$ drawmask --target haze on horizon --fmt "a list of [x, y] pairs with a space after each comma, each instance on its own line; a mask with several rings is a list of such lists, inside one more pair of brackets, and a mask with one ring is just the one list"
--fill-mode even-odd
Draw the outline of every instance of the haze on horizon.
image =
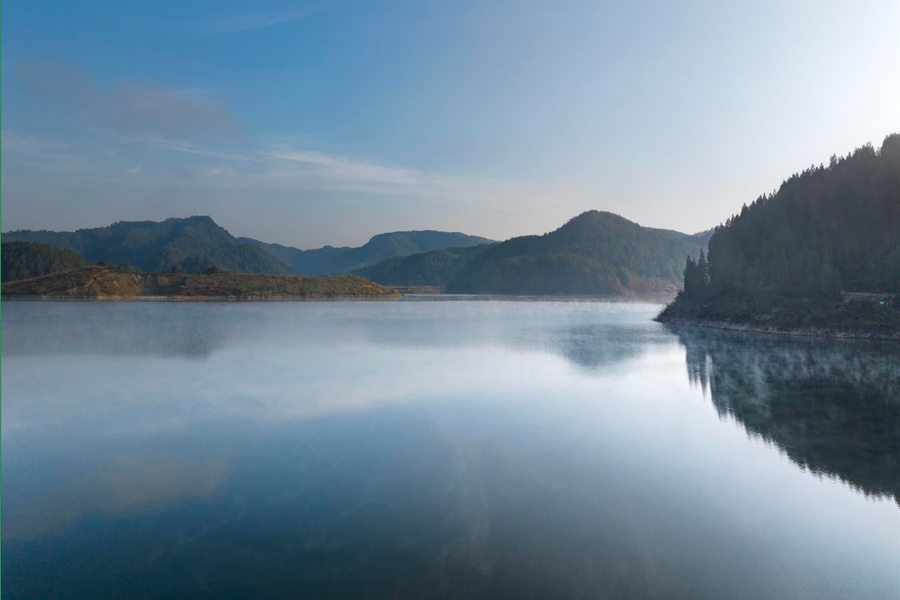
[[247, 3], [207, 1], [142, 3], [34, 1], [9, 3], [3, 9], [2, 228], [69, 230], [106, 225], [118, 220], [155, 220], [206, 213], [234, 234], [303, 248], [360, 244], [380, 232], [416, 229], [456, 231], [497, 239], [549, 231], [586, 209], [609, 210], [644, 225], [693, 233], [717, 225], [791, 174], [870, 142], [877, 147], [888, 133], [900, 131], [900, 6], [896, 1], [757, 3], [621, 1], [419, 3], [415, 2]]

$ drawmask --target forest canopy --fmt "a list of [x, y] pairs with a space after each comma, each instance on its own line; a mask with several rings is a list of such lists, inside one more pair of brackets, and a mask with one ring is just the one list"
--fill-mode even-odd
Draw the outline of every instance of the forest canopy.
[[900, 292], [900, 134], [887, 136], [879, 151], [867, 144], [844, 157], [832, 156], [829, 165], [814, 166], [785, 180], [776, 193], [761, 196], [715, 231], [709, 243], [708, 266], [700, 277], [685, 280], [685, 296], [715, 297], [738, 294], [748, 296], [805, 297], [821, 295], [836, 298], [842, 290], [853, 292]]
[[46, 244], [18, 241], [2, 242], [2, 264], [0, 268], [2, 275], [2, 282], [21, 280], [79, 268], [85, 265], [84, 261], [79, 254], [71, 250], [57, 248]]
[[[877, 329], [894, 327], [900, 318], [890, 294], [900, 293], [900, 134], [888, 135], [879, 150], [868, 144], [843, 157], [832, 156], [828, 165], [814, 166], [785, 180], [776, 192], [761, 196], [715, 230], [709, 242], [709, 255], [687, 260], [684, 275], [684, 290], [661, 315], [662, 320], [673, 317], [743, 320], [784, 307], [801, 308], [810, 316], [826, 311], [848, 314], [839, 318]], [[860, 307], [841, 306], [842, 292], [881, 295], [877, 311], [862, 316]], [[805, 317], [798, 312], [792, 319], [799, 323]]]

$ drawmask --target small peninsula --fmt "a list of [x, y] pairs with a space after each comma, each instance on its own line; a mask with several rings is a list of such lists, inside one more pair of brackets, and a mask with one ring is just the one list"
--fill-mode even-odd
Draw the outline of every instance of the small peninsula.
[[347, 275], [328, 277], [310, 277], [295, 275], [278, 275], [228, 272], [215, 270], [207, 273], [184, 274], [174, 273], [133, 273], [100, 266], [90, 266], [34, 278], [2, 283], [2, 300], [72, 299], [97, 300], [130, 300], [153, 299], [184, 300], [237, 300], [241, 301], [266, 300], [363, 299], [399, 299], [403, 295], [395, 290], [375, 284], [359, 276]]
[[785, 334], [900, 339], [900, 134], [889, 135], [877, 151], [869, 144], [844, 157], [832, 156], [829, 166], [815, 166], [786, 180], [775, 194], [763, 195], [715, 230], [709, 242], [709, 256], [688, 257], [684, 273], [684, 285], [675, 300], [656, 317], [659, 322]]

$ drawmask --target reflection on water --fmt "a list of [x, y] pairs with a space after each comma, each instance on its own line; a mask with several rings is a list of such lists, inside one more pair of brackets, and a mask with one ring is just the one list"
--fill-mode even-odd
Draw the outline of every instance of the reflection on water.
[[897, 348], [867, 344], [829, 344], [668, 329], [651, 321], [659, 306], [581, 302], [399, 302], [387, 303], [182, 304], [7, 303], [3, 312], [3, 593], [5, 598], [817, 598], [897, 598], [900, 514], [897, 505]]
[[39, 539], [62, 532], [84, 517], [98, 511], [108, 517], [130, 514], [153, 513], [172, 502], [187, 499], [208, 499], [215, 493], [225, 478], [226, 466], [222, 461], [199, 463], [190, 458], [171, 456], [152, 459], [142, 455], [114, 457], [90, 471], [79, 473], [69, 485], [50, 490], [26, 502], [13, 504], [12, 510], [4, 519], [3, 542], [14, 542]]
[[900, 349], [897, 344], [866, 341], [836, 340], [787, 339], [698, 328], [674, 328], [686, 349], [688, 376], [711, 393], [712, 401], [720, 414], [732, 416], [751, 433], [777, 445], [797, 464], [815, 473], [838, 478], [873, 496], [891, 496], [900, 504]]
[[[111, 302], [94, 307], [78, 302], [46, 302], [36, 306], [30, 302], [18, 302], [5, 305], [16, 315], [16, 326], [3, 333], [3, 357], [68, 355], [143, 356], [180, 356], [186, 358], [205, 358], [217, 349], [227, 345], [234, 332], [228, 323], [223, 323], [201, 305], [189, 306], [173, 315], [166, 316], [168, 303], [146, 304], [140, 311], [145, 318], [134, 319], [134, 304]], [[96, 320], [98, 309], [103, 311], [102, 323]]]

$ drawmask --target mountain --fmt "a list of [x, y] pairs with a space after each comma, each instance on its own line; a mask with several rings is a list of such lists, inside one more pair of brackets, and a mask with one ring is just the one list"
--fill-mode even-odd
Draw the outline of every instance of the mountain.
[[2, 246], [2, 264], [0, 268], [3, 282], [33, 278], [58, 272], [81, 268], [85, 264], [81, 256], [72, 250], [60, 249], [50, 245], [30, 242], [16, 241], [9, 242], [3, 241]]
[[488, 239], [456, 232], [425, 231], [396, 232], [380, 234], [373, 237], [363, 246], [354, 248], [326, 246], [320, 249], [304, 250], [277, 244], [269, 244], [249, 238], [239, 238], [240, 242], [256, 246], [266, 251], [274, 257], [290, 266], [299, 273], [309, 275], [343, 273], [366, 267], [396, 256], [403, 256], [456, 247], [468, 247], [493, 242]]
[[495, 244], [481, 244], [476, 246], [450, 248], [403, 256], [395, 256], [371, 266], [356, 270], [354, 273], [382, 285], [417, 286], [445, 286], [474, 258]]
[[86, 260], [94, 262], [110, 261], [115, 264], [126, 263], [146, 272], [170, 271], [174, 268], [186, 273], [201, 272], [211, 267], [217, 267], [236, 272], [279, 274], [295, 273], [290, 267], [256, 246], [240, 242], [208, 216], [193, 216], [188, 218], [173, 218], [160, 222], [119, 222], [106, 227], [65, 232], [19, 230], [3, 234], [5, 240], [36, 242], [74, 251]]
[[[760, 197], [717, 229], [710, 240], [708, 259], [686, 262], [684, 289], [675, 302], [660, 315], [661, 319], [688, 318], [763, 324], [780, 328], [849, 328], [878, 333], [891, 329], [900, 333], [900, 299], [889, 295], [900, 293], [900, 133], [887, 136], [878, 151], [868, 144], [843, 157], [832, 156], [829, 166], [813, 167], [784, 181], [776, 193]], [[856, 292], [857, 302], [842, 302], [842, 292]]]
[[709, 241], [714, 233], [716, 228], [711, 228], [711, 229], [691, 235], [686, 236], [688, 240], [700, 246], [707, 250]]
[[572, 295], [622, 295], [641, 293], [674, 293], [676, 285], [681, 283], [681, 268], [687, 256], [698, 256], [701, 246], [689, 240], [689, 236], [674, 231], [646, 228], [609, 212], [590, 211], [577, 216], [555, 231], [541, 236], [529, 236], [514, 238], [489, 248], [466, 264], [447, 286], [448, 291], [478, 293]]

